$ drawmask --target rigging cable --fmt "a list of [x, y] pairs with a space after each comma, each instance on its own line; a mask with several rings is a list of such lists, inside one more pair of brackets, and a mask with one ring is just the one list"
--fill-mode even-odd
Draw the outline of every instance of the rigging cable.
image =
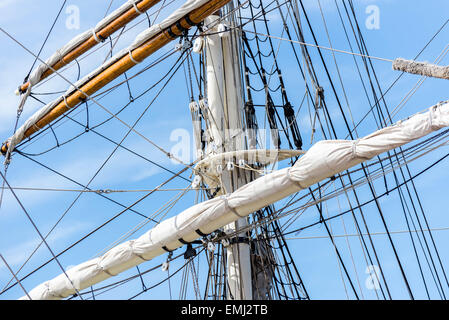
[[[360, 39], [364, 49], [367, 53], [366, 45], [360, 30], [360, 29], [355, 13], [352, 1], [349, 2], [355, 22]], [[368, 59], [375, 78], [376, 83], [379, 91], [382, 92], [377, 76], [370, 59]], [[387, 114], [389, 118], [390, 123], [392, 123], [391, 115], [388, 109], [384, 98], [382, 98], [383, 103]], [[415, 193], [415, 196], [420, 204], [420, 197], [419, 197], [413, 179], [411, 183]], [[447, 284], [449, 287], [449, 283], [443, 266], [440, 260], [439, 260], [441, 268]], [[407, 183], [405, 186], [408, 192], [411, 202], [414, 208], [413, 198], [412, 200]], [[437, 248], [435, 243], [433, 243], [435, 252], [436, 252], [437, 258], [440, 259], [438, 249]], [[429, 247], [427, 246], [432, 263], [435, 269], [437, 273]], [[422, 230], [420, 221], [417, 213], [415, 209], [415, 215], [418, 222]], [[425, 213], [421, 206], [421, 210], [424, 220], [427, 221]], [[405, 166], [409, 176], [411, 175], [408, 165]], [[440, 284], [443, 296], [445, 299], [445, 294], [440, 281]], [[401, 167], [400, 170], [403, 179], [405, 179], [405, 176]], [[427, 240], [424, 233], [422, 232], [423, 237], [426, 244], [427, 245]], [[427, 224], [428, 230], [430, 228]], [[437, 277], [439, 281], [438, 272]], [[395, 154], [397, 152], [393, 151]]]
[[[85, 235], [81, 238], [64, 249], [58, 253], [55, 257], [59, 257], [60, 256], [81, 242], [89, 237], [108, 224], [113, 221], [127, 211], [132, 209], [136, 205], [155, 192], [156, 190], [148, 193], [130, 205], [125, 207], [126, 206], [119, 204], [125, 208], [125, 209], [116, 214], [111, 218], [106, 221]], [[27, 274], [20, 279], [22, 281], [41, 269], [49, 263], [55, 259], [51, 258], [44, 263]], [[178, 175], [189, 169], [186, 167], [181, 170], [175, 175], [171, 177], [159, 185], [156, 189], [160, 188], [172, 180]], [[17, 283], [10, 285], [8, 284], [13, 280], [11, 280], [0, 293], [0, 295], [4, 293], [16, 285]], [[36, 160], [29, 158], [29, 159], [36, 162]], [[107, 197], [101, 194], [100, 194], [102, 197]], [[22, 266], [18, 272], [23, 268], [23, 264]], [[56, 171], [53, 172], [57, 173]]]
[[64, 0], [60, 8], [56, 17], [53, 22], [51, 27], [45, 38], [44, 42], [43, 42], [35, 59], [26, 77], [24, 82], [26, 82], [32, 71], [36, 62], [37, 62], [38, 58], [40, 55], [51, 33], [62, 11], [65, 5], [67, 0]]
[[[76, 287], [68, 276], [64, 268], [51, 248], [46, 240], [42, 235], [39, 229], [33, 220], [12, 188], [1, 171], [0, 170], [0, 175], [5, 182], [14, 197], [30, 222], [35, 230], [38, 234], [42, 241], [45, 245], [52, 256], [52, 260], [55, 260], [59, 267], [62, 271], [65, 276], [68, 280], [70, 284], [73, 288], [75, 292], [79, 295], [78, 289]], [[80, 299], [83, 300], [81, 296], [80, 295]], [[17, 274], [15, 274], [14, 277], [15, 278]]]

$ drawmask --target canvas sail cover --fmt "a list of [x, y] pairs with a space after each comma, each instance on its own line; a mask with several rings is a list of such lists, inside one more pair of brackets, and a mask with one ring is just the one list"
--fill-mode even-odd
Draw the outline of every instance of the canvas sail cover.
[[[184, 4], [165, 19], [161, 23], [153, 25], [139, 34], [134, 41], [129, 47], [122, 49], [96, 69], [76, 82], [60, 97], [45, 105], [29, 118], [25, 122], [22, 126], [18, 128], [14, 135], [7, 140], [9, 145], [7, 153], [7, 160], [17, 144], [23, 140], [26, 131], [35, 124], [68, 96], [96, 76], [126, 55], [130, 54], [131, 51], [137, 48], [159, 33], [167, 28], [190, 12], [202, 6], [211, 0], [187, 0]], [[47, 68], [60, 58], [60, 53], [69, 50], [74, 44], [68, 43], [67, 48], [63, 48], [53, 56], [44, 64], [40, 65], [33, 73], [30, 77], [30, 88]], [[82, 35], [71, 41], [78, 44], [84, 36]], [[28, 89], [26, 94], [22, 98], [21, 106], [23, 107], [24, 100], [30, 91]], [[86, 31], [86, 35], [91, 36], [93, 30]], [[96, 28], [100, 28], [105, 23], [101, 22]]]
[[[127, 241], [113, 248], [101, 256], [78, 265], [66, 271], [70, 281], [64, 273], [40, 285], [28, 292], [31, 299], [60, 299], [75, 294], [74, 285], [79, 291], [148, 260], [165, 253], [163, 247], [173, 250], [183, 245], [179, 240], [192, 241], [199, 237], [196, 229], [205, 234], [210, 233], [238, 219], [303, 189], [383, 153], [415, 140], [449, 125], [449, 101], [431, 107], [426, 113], [420, 113], [389, 127], [384, 128], [357, 140], [325, 140], [317, 143], [291, 167], [279, 170], [256, 179], [232, 193], [209, 200], [190, 207], [177, 215], [162, 222], [135, 240]], [[29, 299], [26, 295], [21, 299]]]
[[133, 7], [139, 15], [141, 13], [137, 8], [137, 4], [142, 1], [138, 0], [130, 0], [128, 1], [98, 22], [94, 28], [89, 29], [75, 37], [59, 49], [44, 62], [39, 65], [29, 76], [27, 80], [29, 84], [25, 93], [22, 97], [18, 109], [22, 109], [31, 91], [32, 87], [40, 82], [43, 74], [50, 69], [50, 68], [63, 59], [63, 57], [74, 50], [83, 43], [87, 41], [92, 35], [100, 42], [101, 40], [97, 38], [96, 33], [104, 28]]
[[[75, 37], [62, 47], [59, 49], [43, 63], [38, 66], [30, 75], [29, 78], [30, 86], [32, 86], [39, 82], [43, 73], [49, 69], [48, 66], [52, 66], [62, 59], [66, 54], [72, 51], [76, 48], [82, 43], [89, 39], [93, 35], [116, 19], [122, 15], [131, 8], [135, 7], [139, 0], [129, 0], [122, 5], [104, 18], [100, 21], [97, 24], [94, 28], [89, 29]], [[140, 15], [140, 13], [136, 8], [136, 10]]]

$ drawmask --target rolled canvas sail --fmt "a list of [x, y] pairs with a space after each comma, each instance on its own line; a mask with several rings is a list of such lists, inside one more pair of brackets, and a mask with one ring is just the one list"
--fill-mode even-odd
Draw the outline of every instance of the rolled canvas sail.
[[[45, 74], [49, 72], [50, 68], [56, 68], [57, 63], [64, 65], [68, 63], [65, 59], [66, 55], [76, 50], [79, 46], [84, 45], [83, 52], [93, 47], [93, 45], [85, 45], [91, 37], [95, 38], [97, 44], [102, 41], [97, 36], [97, 32], [98, 32], [120, 18], [120, 26], [126, 25], [126, 21], [124, 21], [123, 17], [128, 10], [133, 9], [137, 16], [142, 13], [140, 9], [145, 11], [158, 2], [160, 0], [128, 0], [121, 6], [105, 17], [93, 28], [89, 29], [73, 38], [69, 42], [59, 49], [44, 62], [46, 63], [41, 63], [29, 76], [26, 83], [18, 88], [17, 95], [20, 91], [24, 93], [17, 109], [22, 110], [27, 99], [31, 92], [32, 87], [40, 82], [44, 78]], [[80, 55], [72, 56], [72, 60], [78, 56]]]
[[[303, 189], [383, 153], [415, 140], [449, 125], [449, 103], [446, 101], [430, 108], [427, 112], [415, 115], [392, 126], [384, 128], [357, 140], [327, 140], [318, 142], [301, 158], [291, 167], [279, 170], [259, 178], [230, 194], [212, 199], [193, 206], [173, 217], [162, 222], [138, 238], [118, 245], [99, 257], [75, 266], [66, 272], [71, 281], [63, 274], [36, 287], [28, 293], [31, 299], [60, 299], [76, 293], [72, 283], [80, 290], [88, 287], [166, 252], [163, 247], [173, 250], [183, 245], [179, 240], [192, 241], [199, 237], [198, 230], [206, 234]], [[29, 299], [26, 295], [20, 299]]]
[[[8, 147], [7, 156], [7, 160], [10, 154], [14, 149], [16, 145], [24, 139], [25, 133], [29, 128], [36, 126], [37, 122], [52, 110], [59, 104], [65, 101], [67, 97], [85, 84], [113, 64], [125, 56], [130, 54], [131, 51], [139, 47], [153, 37], [195, 9], [196, 9], [211, 1], [209, 0], [187, 0], [181, 7], [176, 10], [168, 17], [158, 24], [153, 25], [139, 34], [130, 46], [120, 51], [113, 56], [96, 69], [76, 82], [61, 96], [44, 106], [31, 116], [22, 126], [18, 128], [14, 135], [7, 140]], [[39, 70], [43, 69], [48, 64], [44, 64], [36, 70], [30, 78], [31, 83], [38, 78]], [[26, 94], [25, 94], [22, 99], [26, 99]]]

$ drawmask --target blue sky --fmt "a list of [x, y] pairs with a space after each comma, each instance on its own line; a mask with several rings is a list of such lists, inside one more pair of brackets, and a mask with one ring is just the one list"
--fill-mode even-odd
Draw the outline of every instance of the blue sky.
[[[380, 15], [379, 29], [362, 29], [371, 56], [392, 59], [399, 57], [412, 59], [446, 20], [449, 4], [442, 0], [425, 1], [362, 0], [354, 1], [359, 21], [364, 22], [368, 16], [365, 10], [370, 5], [378, 6]], [[343, 299], [347, 297], [336, 258], [328, 238], [288, 240], [296, 261], [311, 298]], [[169, 151], [176, 142], [169, 139], [174, 129], [191, 130], [188, 97], [183, 73], [181, 68], [135, 129]], [[0, 25], [33, 52], [37, 53], [63, 1], [0, 0]], [[115, 146], [92, 133], [90, 133], [35, 159], [85, 185]], [[13, 93], [28, 72], [34, 58], [0, 32], [0, 93], [2, 97], [0, 112], [0, 135], [4, 141], [13, 131], [18, 98]], [[91, 184], [92, 189], [152, 189], [171, 175], [120, 149]], [[53, 251], [58, 252], [118, 212], [120, 207], [93, 194], [83, 194], [48, 239]], [[0, 214], [0, 251], [14, 270], [18, 269], [39, 242], [38, 236], [9, 192], [5, 192]], [[449, 164], [445, 161], [415, 180], [431, 228], [449, 228], [447, 216], [448, 199], [446, 192]], [[19, 197], [44, 235], [77, 196], [75, 192], [17, 191]], [[127, 213], [61, 257], [60, 261], [66, 267], [90, 259], [143, 220], [134, 213]], [[66, 27], [67, 14], [64, 10], [40, 56], [44, 59], [79, 33], [95, 25], [105, 14], [109, 1], [79, 1], [67, 1], [67, 5], [77, 5], [80, 11], [80, 29], [72, 30]], [[17, 187], [80, 189], [75, 185], [17, 154], [13, 159], [7, 174], [10, 185]], [[335, 53], [355, 122], [362, 118], [369, 106], [358, 80], [352, 56]], [[447, 98], [447, 81], [428, 79], [395, 116], [394, 121], [404, 118]], [[366, 266], [360, 262], [354, 270], [347, 246], [349, 242], [355, 262], [363, 260], [357, 237], [335, 238], [353, 279], [358, 278], [365, 298], [376, 298], [375, 292], [366, 288]], [[408, 298], [386, 236], [377, 234], [374, 238], [379, 250], [394, 298]], [[282, 41], [280, 61], [288, 93], [294, 106], [300, 103], [304, 89], [288, 45]], [[393, 238], [417, 298], [426, 298], [407, 234], [394, 234]], [[333, 0], [320, 0], [334, 49], [349, 50]], [[175, 171], [182, 169], [137, 135], [132, 133], [124, 142], [125, 146]], [[396, 192], [381, 200], [391, 231], [406, 230]], [[132, 93], [136, 95], [158, 79], [177, 58], [176, 53], [163, 64], [152, 69], [130, 82]], [[385, 97], [391, 109], [397, 106], [418, 80], [417, 76], [405, 75]], [[320, 45], [329, 46], [317, 1], [304, 0]], [[136, 210], [151, 214], [180, 191], [158, 192], [136, 206]], [[420, 60], [433, 61], [447, 45], [449, 31], [447, 25], [422, 54]], [[155, 89], [134, 103], [121, 114], [122, 119], [131, 124], [157, 93]], [[388, 88], [398, 75], [388, 62], [373, 60], [382, 89]], [[22, 283], [28, 289], [61, 273], [58, 266], [52, 263]], [[80, 61], [82, 77], [103, 61], [109, 49], [107, 45]], [[123, 85], [116, 92], [100, 100], [102, 104], [115, 111], [128, 101], [128, 89]], [[140, 290], [139, 279], [105, 294], [103, 298], [127, 298]], [[447, 152], [447, 145], [410, 164], [411, 172], [418, 172]], [[98, 130], [118, 142], [128, 129], [113, 119]], [[122, 36], [113, 52], [125, 47], [148, 25], [145, 20]], [[344, 220], [336, 219], [331, 224], [334, 234], [356, 233], [350, 217], [345, 216]], [[449, 263], [449, 253], [445, 246], [449, 238], [449, 231], [435, 231], [434, 235], [444, 263]], [[310, 146], [311, 125], [305, 109], [298, 118], [306, 149]], [[20, 273], [24, 275], [48, 259], [51, 255], [42, 247]], [[34, 91], [45, 92], [67, 89], [67, 83], [56, 76]], [[371, 204], [365, 209], [372, 232], [384, 232], [375, 208]], [[83, 130], [69, 122], [55, 129], [62, 142]], [[29, 153], [42, 151], [56, 143], [50, 134], [25, 149]], [[343, 123], [331, 94], [328, 99], [340, 138], [346, 137]], [[325, 207], [331, 216], [346, 208], [344, 197], [327, 201]], [[195, 195], [192, 191], [172, 208], [168, 217], [195, 203]], [[139, 297], [145, 299], [170, 298], [166, 284]], [[307, 210], [295, 222], [296, 228], [317, 220], [317, 210]], [[108, 196], [125, 204], [133, 203], [142, 193], [119, 193]], [[281, 36], [281, 19], [276, 13], [269, 16], [273, 35]], [[326, 93], [331, 91], [316, 57], [316, 51], [310, 48], [321, 81]], [[93, 123], [100, 122], [108, 114], [92, 105], [90, 117]], [[298, 237], [325, 236], [324, 228], [317, 226], [301, 233]], [[165, 274], [159, 270], [144, 276], [148, 287], [160, 280]], [[22, 122], [41, 106], [29, 99], [22, 116]], [[362, 136], [376, 129], [374, 121], [368, 118], [357, 133]], [[334, 79], [337, 73], [330, 50], [322, 51]], [[0, 264], [0, 288], [4, 287], [11, 277], [6, 268]], [[2, 295], [1, 299], [16, 299], [24, 293], [17, 287]], [[158, 22], [183, 2], [176, 1], [160, 13]], [[188, 184], [185, 180], [176, 179], [165, 188], [183, 188]], [[77, 70], [74, 66], [63, 73], [72, 81], [76, 80]], [[360, 187], [361, 201], [371, 198], [366, 187]], [[163, 261], [164, 256], [141, 266], [144, 270]], [[146, 64], [172, 48], [170, 44], [159, 53], [147, 59]], [[203, 258], [200, 262], [200, 272], [208, 271]], [[383, 181], [375, 181], [380, 193], [384, 191]], [[149, 228], [149, 223], [131, 238], [137, 237]], [[114, 0], [111, 11], [121, 5], [122, 1]], [[122, 274], [119, 279], [136, 273], [134, 269]], [[85, 122], [85, 111], [75, 117]], [[447, 65], [449, 60], [446, 56], [439, 64]], [[178, 261], [172, 265], [173, 270], [184, 262]], [[172, 286], [180, 279], [179, 275], [172, 280]], [[435, 289], [431, 286], [432, 297], [437, 297]], [[141, 69], [137, 66], [129, 75]], [[323, 138], [318, 133], [314, 141]], [[54, 96], [42, 98], [47, 102]], [[393, 183], [390, 175], [387, 182]]]

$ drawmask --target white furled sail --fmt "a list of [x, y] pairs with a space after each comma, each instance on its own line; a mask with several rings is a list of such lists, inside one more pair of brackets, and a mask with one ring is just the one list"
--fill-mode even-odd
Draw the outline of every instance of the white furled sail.
[[[51, 56], [46, 60], [45, 64], [40, 65], [31, 73], [29, 78], [30, 86], [32, 86], [39, 82], [42, 74], [50, 68], [47, 67], [53, 65], [60, 60], [66, 54], [72, 51], [92, 36], [97, 37], [96, 33], [129, 10], [129, 9], [134, 8], [137, 14], [142, 14], [139, 10], [136, 5], [141, 1], [135, 0], [129, 0], [97, 23], [95, 27], [85, 31], [74, 38], [65, 45], [58, 50]], [[99, 38], [97, 42], [102, 42]]]
[[[88, 287], [166, 252], [163, 248], [173, 250], [183, 245], [178, 239], [189, 242], [199, 238], [198, 230], [204, 234], [210, 233], [253, 212], [323, 180], [383, 153], [415, 140], [449, 125], [449, 102], [447, 101], [430, 108], [427, 112], [414, 115], [406, 120], [380, 130], [357, 140], [327, 140], [318, 142], [301, 158], [291, 167], [279, 170], [259, 178], [229, 194], [212, 199], [188, 208], [176, 216], [162, 222], [137, 239], [125, 242], [113, 248], [103, 255], [76, 266], [66, 272], [71, 281], [63, 274], [36, 287], [28, 293], [31, 299], [60, 299], [74, 294], [75, 290], [71, 282], [80, 290]], [[26, 295], [21, 299], [29, 299]]]
[[[143, 3], [145, 9], [154, 4], [147, 1], [135, 0], [129, 0], [121, 6], [105, 17], [100, 21], [97, 24], [94, 28], [89, 29], [75, 37], [49, 57], [45, 62], [41, 64], [29, 75], [28, 79], [27, 88], [22, 97], [20, 104], [18, 108], [22, 109], [26, 100], [30, 93], [33, 86], [39, 83], [42, 79], [42, 75], [50, 70], [50, 68], [59, 62], [63, 62], [65, 65], [64, 56], [66, 55], [74, 50], [93, 36], [98, 44], [102, 39], [97, 36], [98, 32], [110, 24], [129, 10], [134, 9], [137, 15], [144, 13], [139, 10], [139, 6]], [[17, 94], [19, 93], [19, 87]]]
[[[160, 23], [154, 25], [140, 33], [129, 47], [125, 48], [117, 53], [96, 69], [76, 82], [61, 96], [44, 106], [29, 118], [22, 126], [18, 128], [14, 135], [7, 140], [8, 148], [6, 158], [6, 162], [16, 145], [24, 139], [25, 133], [27, 130], [33, 127], [38, 127], [36, 123], [61, 103], [65, 103], [67, 109], [71, 109], [67, 105], [67, 99], [72, 93], [76, 91], [89, 81], [97, 76], [103, 71], [124, 57], [129, 55], [134, 64], [137, 64], [141, 62], [133, 59], [132, 55], [132, 51], [142, 45], [150, 39], [182, 18], [195, 9], [196, 9], [211, 1], [209, 0], [189, 0]], [[38, 76], [33, 73], [30, 79], [31, 83]], [[40, 69], [48, 65], [45, 64], [37, 69], [34, 73], [40, 73]]]

